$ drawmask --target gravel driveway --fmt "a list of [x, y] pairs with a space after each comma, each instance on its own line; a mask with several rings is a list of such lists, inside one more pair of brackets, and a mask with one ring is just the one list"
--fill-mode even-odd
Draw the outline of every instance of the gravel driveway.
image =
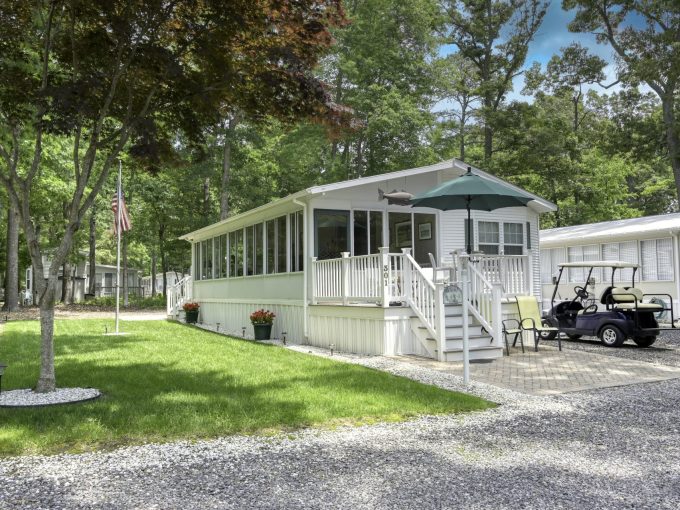
[[[277, 437], [235, 437], [207, 442], [141, 446], [108, 453], [3, 459], [0, 463], [0, 508], [320, 508], [374, 509], [411, 508], [538, 508], [632, 508], [677, 509], [680, 496], [680, 380], [675, 380], [544, 397], [530, 396], [477, 383], [468, 389], [502, 404], [494, 410], [458, 416], [425, 417], [410, 422], [321, 431], [311, 430]], [[352, 358], [353, 362], [374, 366], [453, 389], [463, 387], [458, 377], [386, 358]]]

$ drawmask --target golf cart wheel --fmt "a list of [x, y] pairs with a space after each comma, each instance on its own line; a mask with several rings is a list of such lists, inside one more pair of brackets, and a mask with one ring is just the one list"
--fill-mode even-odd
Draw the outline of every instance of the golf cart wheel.
[[644, 337], [634, 337], [633, 339], [634, 341], [638, 346], [639, 347], [643, 348], [651, 346], [656, 341], [656, 337], [654, 336], [646, 336]]
[[554, 340], [557, 336], [558, 331], [541, 331], [540, 334], [540, 338], [543, 340]]
[[626, 338], [623, 334], [619, 328], [613, 325], [606, 325], [600, 330], [599, 337], [602, 344], [608, 347], [619, 347], [624, 343]]
[[581, 338], [583, 336], [580, 334], [567, 334], [567, 337], [571, 340], [577, 340]]

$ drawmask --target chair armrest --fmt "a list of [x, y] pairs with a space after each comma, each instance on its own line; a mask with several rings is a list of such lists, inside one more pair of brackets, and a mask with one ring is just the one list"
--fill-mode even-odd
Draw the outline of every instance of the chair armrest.
[[[533, 318], [527, 318], [522, 320], [520, 324], [521, 328], [525, 330], [536, 330], [536, 324]], [[531, 327], [527, 327], [523, 324], [527, 321], [530, 321], [532, 325]]]
[[507, 323], [512, 323], [516, 324], [516, 329], [521, 329], [521, 325], [518, 319], [510, 319], [502, 320], [503, 330], [506, 331], [510, 329], [515, 329], [507, 327]]

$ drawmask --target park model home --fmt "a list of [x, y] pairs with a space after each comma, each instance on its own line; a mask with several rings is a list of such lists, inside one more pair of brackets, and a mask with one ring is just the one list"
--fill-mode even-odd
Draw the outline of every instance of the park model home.
[[[249, 314], [260, 307], [276, 312], [273, 334], [278, 338], [285, 332], [289, 339], [326, 347], [333, 344], [337, 350], [373, 354], [416, 354], [455, 360], [459, 354], [460, 306], [456, 307], [455, 271], [432, 271], [431, 259], [442, 265], [454, 263], [452, 252], [464, 250], [468, 215], [463, 210], [447, 211], [407, 206], [403, 193], [416, 195], [464, 174], [469, 166], [455, 159], [433, 165], [310, 188], [183, 236], [192, 245], [193, 277], [184, 278], [168, 293], [168, 314], [178, 316], [182, 302], [191, 299], [201, 304], [200, 321], [236, 335], [252, 336]], [[500, 315], [503, 305], [513, 294], [540, 294], [538, 238], [539, 213], [555, 210], [553, 204], [533, 195], [527, 207], [509, 207], [490, 212], [472, 210], [471, 235], [476, 253], [472, 269], [475, 312], [471, 337], [471, 358], [501, 356]], [[501, 180], [474, 168], [474, 172], [497, 183]]]
[[[674, 309], [679, 310], [680, 283], [679, 270], [680, 214], [670, 214], [542, 230], [540, 234], [542, 267], [541, 278], [543, 289], [544, 307], [548, 307], [552, 290], [553, 277], [557, 275], [558, 265], [563, 262], [608, 261], [616, 260], [638, 264], [639, 268], [635, 273], [636, 286], [640, 285], [647, 294], [659, 294], [656, 298], [666, 301], [672, 300]], [[587, 274], [583, 268], [569, 268], [567, 276], [563, 275], [557, 297], [572, 296], [574, 286], [583, 285]], [[591, 276], [592, 284], [588, 290], [599, 298], [606, 287], [611, 286], [611, 272], [603, 268], [596, 268]], [[631, 285], [633, 269], [625, 269], [615, 272], [615, 284]]]

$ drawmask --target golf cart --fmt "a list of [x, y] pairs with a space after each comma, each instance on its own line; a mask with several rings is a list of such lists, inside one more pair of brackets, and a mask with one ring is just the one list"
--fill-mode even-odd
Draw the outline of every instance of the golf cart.
[[[657, 317], [663, 313], [670, 312], [671, 328], [675, 327], [671, 296], [664, 294], [645, 294], [640, 289], [635, 287], [635, 276], [638, 268], [638, 264], [616, 261], [585, 261], [559, 264], [559, 274], [555, 280], [550, 309], [544, 317], [547, 323], [557, 328], [569, 338], [574, 340], [584, 336], [597, 336], [605, 346], [614, 347], [621, 346], [629, 337], [640, 347], [649, 347], [654, 343], [659, 332], [662, 328], [657, 321]], [[581, 268], [587, 272], [584, 284], [574, 287], [574, 298], [556, 302], [558, 288], [564, 272], [568, 268]], [[587, 290], [589, 285], [594, 286], [593, 271], [597, 268], [611, 268], [611, 283], [598, 298]], [[632, 269], [632, 285], [624, 287], [614, 285], [616, 270]], [[659, 297], [667, 297], [667, 306]]]

